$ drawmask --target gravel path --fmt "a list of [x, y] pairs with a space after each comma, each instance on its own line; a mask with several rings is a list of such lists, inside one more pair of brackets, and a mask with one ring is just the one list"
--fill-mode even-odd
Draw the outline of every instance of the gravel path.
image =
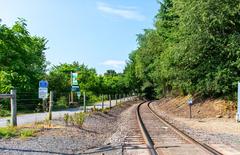
[[[112, 142], [107, 142], [107, 139], [112, 136], [116, 132], [119, 127], [119, 123], [118, 121], [123, 111], [130, 107], [134, 103], [128, 102], [123, 104], [123, 106], [117, 106], [111, 109], [111, 111], [107, 114], [97, 112], [89, 116], [84, 123], [82, 130], [78, 128], [69, 126], [70, 127], [55, 128], [47, 130], [43, 130], [42, 132], [38, 133], [36, 137], [25, 139], [0, 139], [0, 154], [7, 155], [30, 155], [37, 154], [43, 155], [67, 154], [65, 155], [72, 154], [100, 154], [108, 150], [112, 151], [116, 148], [110, 147]], [[53, 123], [60, 125], [65, 123], [61, 120], [54, 120]]]

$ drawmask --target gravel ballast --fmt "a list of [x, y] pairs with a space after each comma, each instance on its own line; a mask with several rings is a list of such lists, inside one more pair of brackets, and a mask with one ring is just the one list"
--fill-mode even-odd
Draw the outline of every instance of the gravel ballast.
[[199, 141], [199, 142], [211, 145], [223, 145], [234, 148], [234, 149], [239, 150], [240, 144], [240, 128], [239, 124], [238, 124], [231, 119], [221, 118], [209, 118], [201, 119], [193, 118], [195, 119], [184, 118], [170, 114], [165, 112], [165, 109], [162, 109], [160, 105], [162, 104], [161, 102], [157, 101], [151, 104], [151, 105], [157, 113], [163, 117], [167, 120], [172, 124], [189, 135], [193, 138]]

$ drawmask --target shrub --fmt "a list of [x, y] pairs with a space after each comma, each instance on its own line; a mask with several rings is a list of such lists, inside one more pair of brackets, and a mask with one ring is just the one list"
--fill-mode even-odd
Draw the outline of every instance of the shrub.
[[102, 109], [101, 109], [104, 114], [106, 114], [110, 111], [110, 107]]
[[20, 131], [20, 136], [21, 138], [25, 138], [34, 136], [35, 130], [33, 129], [24, 129]]
[[70, 118], [69, 114], [65, 113], [67, 114], [64, 114], [64, 121], [66, 125], [68, 125]]
[[54, 106], [54, 109], [58, 109], [56, 110], [60, 109], [64, 109], [68, 108], [68, 104], [67, 99], [65, 96], [61, 96], [58, 100]]
[[68, 122], [72, 124], [70, 125], [76, 126], [81, 128], [85, 120], [88, 115], [88, 114], [81, 112], [79, 113], [75, 113], [72, 115], [65, 114], [64, 117], [64, 119], [65, 123], [69, 123]]
[[3, 138], [8, 138], [17, 136], [17, 129], [14, 127], [3, 127], [5, 128], [0, 128], [0, 137]]
[[7, 117], [11, 115], [9, 110], [1, 109], [0, 112], [0, 117]]

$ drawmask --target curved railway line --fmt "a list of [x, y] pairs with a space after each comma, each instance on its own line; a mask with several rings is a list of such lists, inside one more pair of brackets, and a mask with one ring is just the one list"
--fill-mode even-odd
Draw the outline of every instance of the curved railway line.
[[144, 102], [140, 104], [139, 104], [136, 110], [137, 120], [142, 134], [150, 154], [153, 155], [166, 155], [164, 154], [173, 155], [206, 155], [221, 155], [223, 154], [219, 152], [213, 148], [205, 144], [201, 143], [197, 141], [174, 126], [156, 113], [151, 107], [151, 102]]

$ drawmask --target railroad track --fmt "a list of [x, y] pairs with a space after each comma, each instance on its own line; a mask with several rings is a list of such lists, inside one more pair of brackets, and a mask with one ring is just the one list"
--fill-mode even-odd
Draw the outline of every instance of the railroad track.
[[177, 155], [213, 155], [221, 155], [223, 154], [219, 152], [213, 148], [205, 144], [203, 144], [195, 140], [188, 135], [184, 133], [156, 113], [150, 106], [151, 102], [145, 102], [138, 105], [136, 112], [138, 123], [142, 134], [149, 151], [150, 155], [162, 155], [166, 154]]

